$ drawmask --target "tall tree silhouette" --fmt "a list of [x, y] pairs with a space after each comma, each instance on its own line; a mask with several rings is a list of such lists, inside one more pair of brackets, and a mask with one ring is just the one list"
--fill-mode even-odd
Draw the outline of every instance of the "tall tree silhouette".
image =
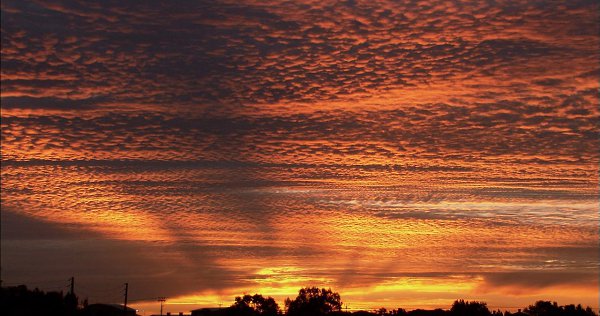
[[556, 302], [544, 301], [538, 301], [533, 305], [531, 305], [524, 309], [524, 313], [525, 313], [531, 316], [557, 316], [561, 315], [561, 309]]
[[340, 311], [342, 304], [341, 299], [339, 294], [329, 289], [313, 287], [307, 287], [299, 290], [299, 294], [294, 300], [286, 299], [285, 303], [288, 315], [293, 316], [303, 316], [324, 315], [334, 311]]
[[230, 307], [230, 311], [235, 315], [246, 316], [274, 316], [278, 314], [279, 310], [279, 306], [271, 296], [266, 298], [259, 294], [252, 295], [254, 296], [249, 295], [239, 296], [235, 298], [235, 303]]
[[491, 316], [491, 313], [488, 308], [486, 302], [470, 301], [472, 302], [466, 301], [462, 300], [456, 300], [453, 304], [450, 311], [453, 316]]

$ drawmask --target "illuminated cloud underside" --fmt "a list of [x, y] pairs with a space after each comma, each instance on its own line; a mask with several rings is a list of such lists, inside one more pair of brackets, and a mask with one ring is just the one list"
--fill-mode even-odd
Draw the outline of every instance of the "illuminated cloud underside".
[[[76, 275], [92, 301], [114, 300], [105, 290], [128, 280], [137, 298], [170, 296], [174, 312], [187, 303], [214, 306], [246, 291], [286, 297], [305, 285], [332, 286], [352, 308], [448, 306], [455, 298], [482, 299], [497, 307], [520, 306], [541, 299], [598, 305], [598, 144], [599, 10], [597, 1], [550, 2], [508, 2], [294, 1], [266, 4], [249, 1], [198, 1], [177, 6], [173, 3], [96, 4], [72, 2], [2, 1], [2, 278], [8, 282], [46, 282], [49, 275]], [[40, 268], [34, 257], [44, 256], [52, 263]]]

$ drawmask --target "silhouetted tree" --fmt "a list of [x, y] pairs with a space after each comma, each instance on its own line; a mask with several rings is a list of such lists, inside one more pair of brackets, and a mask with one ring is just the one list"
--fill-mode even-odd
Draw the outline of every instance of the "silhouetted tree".
[[401, 308], [392, 310], [387, 310], [386, 308], [382, 307], [376, 311], [376, 314], [380, 316], [408, 316], [407, 311]]
[[246, 316], [274, 316], [278, 314], [279, 310], [279, 306], [271, 296], [266, 298], [259, 294], [252, 295], [245, 295], [242, 297], [236, 297], [235, 302], [230, 308], [231, 312], [235, 315]]
[[285, 303], [287, 308], [288, 315], [293, 316], [311, 316], [324, 315], [334, 311], [340, 311], [342, 304], [340, 296], [338, 293], [334, 292], [329, 289], [313, 287], [307, 287], [299, 290], [299, 293], [295, 300], [286, 299]]
[[594, 316], [596, 315], [590, 307], [584, 309], [580, 304], [576, 306], [572, 304], [571, 305], [559, 306], [557, 302], [543, 301], [537, 301], [534, 305], [530, 305], [530, 306], [524, 309], [524, 313], [531, 316]]
[[398, 309], [394, 311], [393, 315], [396, 316], [407, 316], [407, 312], [406, 310], [402, 308], [398, 308]]
[[255, 308], [259, 315], [269, 316], [273, 315], [273, 316], [278, 314], [279, 310], [279, 306], [278, 305], [272, 297], [269, 297], [265, 298], [261, 295], [257, 294], [253, 296], [253, 301], [255, 304]]
[[567, 316], [597, 316], [589, 306], [585, 309], [584, 310], [580, 303], [576, 306], [572, 304], [568, 305], [563, 306], [563, 311], [562, 315]]
[[557, 316], [561, 315], [562, 309], [558, 306], [557, 302], [543, 301], [538, 301], [533, 305], [531, 305], [524, 309], [524, 313], [525, 313], [531, 316]]
[[487, 307], [487, 304], [484, 302], [473, 301], [469, 302], [470, 301], [466, 301], [462, 300], [456, 300], [453, 304], [450, 311], [452, 315], [459, 316], [491, 316], [491, 313]]

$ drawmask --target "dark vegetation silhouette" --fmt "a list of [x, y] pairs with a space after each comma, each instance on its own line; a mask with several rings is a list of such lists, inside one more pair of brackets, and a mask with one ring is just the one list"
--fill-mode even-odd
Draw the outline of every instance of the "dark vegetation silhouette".
[[544, 301], [539, 301], [532, 305], [531, 305], [524, 309], [523, 313], [530, 316], [587, 316], [596, 315], [590, 307], [584, 308], [579, 304], [576, 306], [572, 304], [571, 305], [559, 306], [556, 302]]
[[279, 314], [280, 310], [279, 306], [271, 296], [266, 298], [259, 294], [254, 295], [245, 295], [241, 297], [236, 297], [235, 302], [229, 309], [227, 315], [251, 316], [275, 316]]
[[0, 290], [0, 315], [23, 316], [69, 316], [78, 314], [78, 298], [73, 294], [69, 293], [65, 295], [61, 292], [45, 292], [38, 289], [30, 290], [24, 285], [10, 287], [2, 287]]
[[313, 287], [307, 287], [299, 290], [298, 296], [294, 300], [286, 299], [285, 304], [287, 311], [287, 315], [294, 316], [314, 316], [325, 315], [335, 311], [341, 311], [342, 302], [339, 294], [329, 289]]
[[[361, 316], [598, 316], [590, 307], [584, 308], [580, 305], [569, 305], [559, 306], [556, 302], [544, 301], [539, 301], [516, 312], [502, 311], [490, 311], [485, 302], [474, 301], [456, 300], [449, 310], [439, 309], [430, 310], [418, 309], [410, 311], [401, 308], [388, 310], [384, 307], [374, 311], [342, 311], [342, 303], [340, 295], [330, 289], [311, 287], [306, 287], [299, 290], [297, 297], [293, 300], [288, 297], [285, 301], [285, 310], [282, 310], [272, 297], [265, 297], [260, 294], [238, 296], [230, 307], [224, 308], [205, 308], [192, 311], [192, 316], [274, 316], [278, 315], [301, 316], [340, 316], [344, 315]], [[24, 285], [19, 286], [4, 287], [0, 288], [0, 315], [7, 316], [90, 316], [135, 315], [135, 310], [129, 308], [127, 312], [117, 305], [105, 304], [93, 304], [88, 306], [86, 299], [80, 303], [79, 299], [74, 293], [46, 292], [37, 289], [31, 290]]]
[[485, 302], [471, 301], [472, 302], [461, 300], [455, 301], [450, 310], [450, 314], [453, 316], [490, 316], [493, 314], [489, 310]]

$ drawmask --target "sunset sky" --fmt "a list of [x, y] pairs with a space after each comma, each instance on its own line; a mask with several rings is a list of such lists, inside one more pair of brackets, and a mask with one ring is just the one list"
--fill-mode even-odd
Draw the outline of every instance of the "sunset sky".
[[235, 295], [260, 293], [276, 297], [280, 305], [304, 286], [332, 287], [350, 309], [450, 307], [454, 299], [485, 300], [492, 309], [518, 309], [541, 299], [599, 307], [599, 154], [600, 10], [599, 1], [382, 1], [366, 0], [222, 1], [103, 1], [99, 2], [2, 0], [1, 15], [1, 277], [4, 285], [25, 284], [47, 290], [66, 290], [67, 278], [76, 277], [76, 294], [93, 302], [122, 302], [122, 284], [128, 281], [131, 306], [150, 313], [158, 310], [157, 296], [168, 297], [165, 311], [177, 312], [205, 306], [231, 305]]

